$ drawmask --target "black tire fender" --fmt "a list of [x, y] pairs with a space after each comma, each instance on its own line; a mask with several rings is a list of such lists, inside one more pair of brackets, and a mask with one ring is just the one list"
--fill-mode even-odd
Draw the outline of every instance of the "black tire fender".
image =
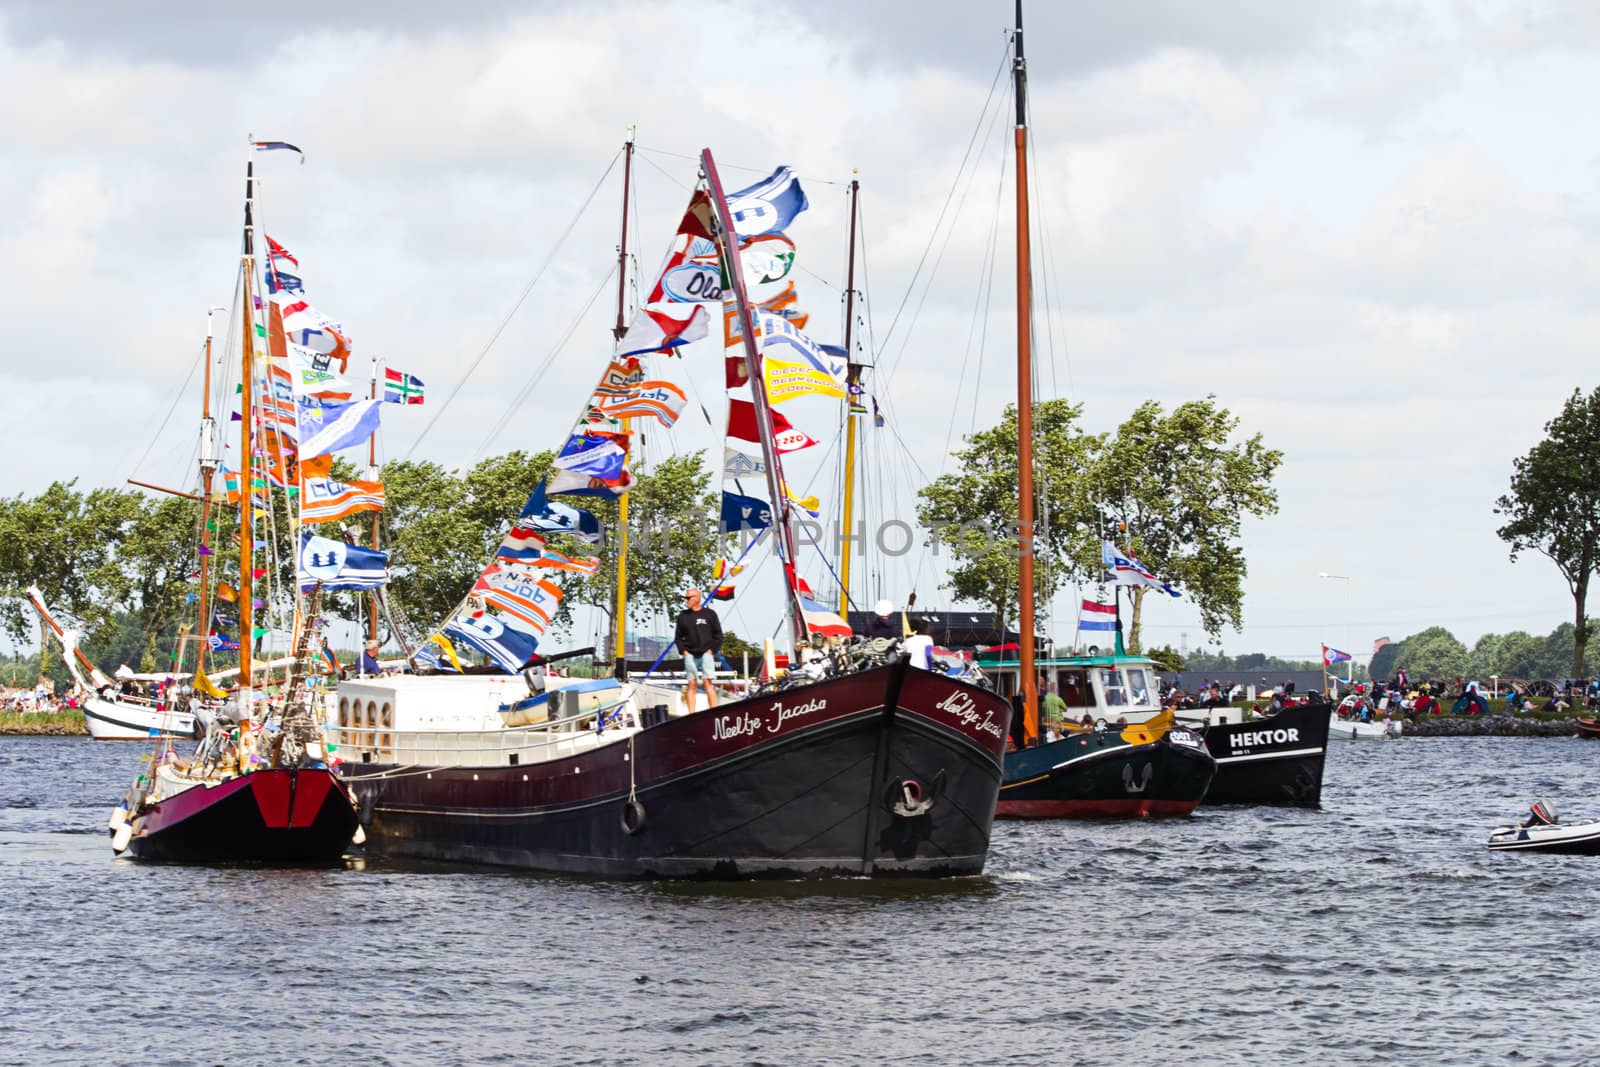
[[620, 825], [624, 832], [630, 835], [636, 835], [646, 828], [647, 821], [647, 812], [645, 806], [636, 799], [631, 799], [623, 805], [620, 820]]

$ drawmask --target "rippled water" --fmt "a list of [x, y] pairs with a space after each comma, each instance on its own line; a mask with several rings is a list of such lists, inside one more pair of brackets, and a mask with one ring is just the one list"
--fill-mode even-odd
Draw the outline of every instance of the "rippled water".
[[1336, 745], [1328, 760], [1323, 810], [1202, 809], [1176, 822], [998, 823], [988, 876], [944, 883], [617, 884], [478, 870], [390, 865], [320, 871], [161, 867], [112, 859], [103, 824], [142, 747], [74, 739], [0, 738], [0, 984], [0, 1062], [694, 1063], [1227, 1063], [1597, 1063], [1600, 1049], [1588, 1006], [1600, 969], [1593, 960], [1600, 858], [1489, 854], [1487, 832], [1545, 794], [1568, 816], [1600, 815], [1600, 742], [1453, 737]]

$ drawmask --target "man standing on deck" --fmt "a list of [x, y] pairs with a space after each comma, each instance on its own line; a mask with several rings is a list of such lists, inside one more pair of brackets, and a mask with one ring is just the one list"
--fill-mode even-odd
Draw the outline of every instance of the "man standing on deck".
[[378, 676], [381, 672], [381, 667], [377, 659], [377, 653], [379, 649], [379, 642], [373, 640], [367, 642], [364, 649], [357, 662], [357, 673], [361, 676]]
[[696, 711], [696, 685], [703, 682], [709, 708], [716, 708], [717, 700], [714, 686], [715, 654], [720, 651], [723, 635], [719, 618], [714, 611], [702, 605], [702, 595], [700, 590], [691, 587], [686, 593], [687, 610], [679, 613], [676, 620], [675, 642], [683, 656], [686, 684], [682, 694], [688, 713]]

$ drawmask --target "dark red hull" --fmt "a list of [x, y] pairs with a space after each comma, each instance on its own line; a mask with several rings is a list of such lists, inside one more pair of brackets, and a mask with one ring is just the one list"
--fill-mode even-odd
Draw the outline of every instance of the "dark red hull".
[[782, 878], [839, 876], [943, 876], [981, 873], [986, 859], [1010, 709], [994, 693], [899, 664], [854, 674], [677, 718], [580, 755], [535, 764], [420, 769], [385, 778], [385, 765], [350, 763], [343, 769], [360, 804], [371, 853], [626, 878]]
[[1600, 720], [1592, 718], [1580, 717], [1575, 720], [1577, 736], [1590, 739], [1600, 739]]
[[185, 862], [262, 862], [280, 864], [319, 864], [337, 861], [350, 843], [358, 822], [344, 783], [329, 769], [319, 768], [259, 770], [215, 785], [197, 785], [144, 810], [135, 819], [127, 854], [140, 859]]

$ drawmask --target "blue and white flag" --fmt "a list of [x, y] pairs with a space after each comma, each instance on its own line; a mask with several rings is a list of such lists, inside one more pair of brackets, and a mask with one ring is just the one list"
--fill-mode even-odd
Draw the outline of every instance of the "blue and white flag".
[[1173, 597], [1180, 597], [1181, 593], [1168, 583], [1157, 578], [1151, 571], [1129, 555], [1124, 555], [1110, 541], [1102, 541], [1102, 559], [1105, 570], [1111, 575], [1110, 580], [1116, 585], [1139, 586], [1157, 589]]
[[772, 508], [768, 502], [759, 498], [724, 491], [722, 495], [721, 514], [721, 527], [723, 532], [730, 533], [748, 529], [757, 530], [764, 529], [772, 525]]
[[743, 238], [785, 230], [796, 216], [808, 208], [808, 200], [798, 180], [788, 166], [780, 166], [767, 178], [755, 184], [727, 195], [728, 210], [736, 233]]
[[599, 543], [603, 541], [603, 531], [598, 519], [591, 512], [548, 500], [546, 483], [542, 480], [532, 492], [520, 512], [517, 525], [529, 529], [557, 533], [566, 533], [588, 543]]
[[624, 469], [626, 450], [609, 437], [597, 435], [577, 434], [570, 437], [552, 464], [557, 469], [608, 480], [619, 479]]
[[537, 637], [507, 625], [490, 611], [472, 615], [452, 617], [442, 628], [445, 632], [457, 637], [482, 653], [508, 673], [518, 672], [535, 654], [538, 643]]
[[388, 554], [382, 551], [349, 544], [343, 541], [303, 533], [297, 569], [301, 592], [309, 592], [320, 582], [323, 590], [353, 590], [379, 588], [388, 582]]
[[322, 401], [318, 407], [320, 429], [308, 430], [305, 420], [307, 405], [302, 404], [300, 408], [301, 439], [299, 454], [302, 461], [365, 442], [379, 426], [383, 401], [374, 398], [346, 402]]

